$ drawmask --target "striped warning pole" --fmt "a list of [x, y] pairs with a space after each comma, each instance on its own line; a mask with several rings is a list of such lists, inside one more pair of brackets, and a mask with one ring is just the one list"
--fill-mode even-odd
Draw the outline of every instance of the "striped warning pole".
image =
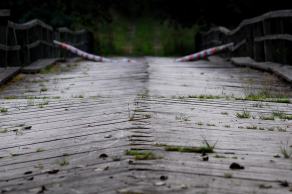
[[200, 52], [185, 56], [181, 58], [179, 58], [174, 61], [179, 62], [193, 61], [208, 58], [206, 57], [211, 56], [218, 53], [230, 48], [232, 48], [234, 44], [232, 43], [227, 43], [229, 44], [222, 45], [220, 46], [207, 49]]
[[[66, 43], [55, 40], [54, 39], [54, 44], [55, 44], [61, 48], [65, 49], [85, 59], [98, 62], [110, 62], [115, 63], [120, 62], [120, 61], [108, 59], [109, 58], [102, 57], [100, 56], [87, 53]], [[135, 63], [136, 63], [136, 61], [129, 59], [123, 59], [122, 62]]]

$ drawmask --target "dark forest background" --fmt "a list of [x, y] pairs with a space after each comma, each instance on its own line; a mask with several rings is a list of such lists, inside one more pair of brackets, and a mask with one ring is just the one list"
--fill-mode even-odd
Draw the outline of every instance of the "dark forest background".
[[196, 33], [200, 30], [206, 30], [212, 26], [219, 25], [225, 26], [229, 28], [233, 28], [239, 24], [241, 20], [252, 17], [257, 16], [269, 11], [283, 9], [292, 9], [292, 1], [283, 1], [285, 0], [271, 1], [239, 0], [222, 0], [218, 1], [210, 0], [181, 0], [177, 1], [163, 0], [62, 0], [2, 0], [0, 3], [0, 8], [6, 8], [11, 9], [11, 20], [20, 23], [37, 18], [55, 27], [65, 26], [75, 29], [85, 28], [91, 30], [94, 34], [96, 42], [96, 51], [102, 54], [153, 55], [173, 55], [191, 52], [194, 50], [194, 38]]

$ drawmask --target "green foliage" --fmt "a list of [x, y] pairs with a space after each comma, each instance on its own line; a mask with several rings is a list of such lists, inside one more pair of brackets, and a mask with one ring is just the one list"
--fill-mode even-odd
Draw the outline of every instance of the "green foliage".
[[[37, 18], [55, 27], [62, 27], [64, 26], [75, 29], [85, 28], [95, 32], [95, 45], [98, 49], [96, 52], [103, 55], [178, 55], [187, 54], [195, 50], [194, 46], [195, 44], [194, 38], [199, 25], [208, 30], [210, 24], [230, 26], [236, 26], [242, 19], [261, 14], [273, 7], [275, 10], [283, 8], [287, 9], [287, 5], [281, 4], [279, 2], [265, 3], [265, 6], [250, 0], [240, 1], [229, 0], [215, 1], [194, 1], [184, 0], [179, 2], [163, 0], [126, 0], [120, 1], [92, 0], [82, 1], [78, 0], [64, 1], [51, 1], [25, 0], [1, 1], [1, 7], [12, 8], [12, 20], [16, 22], [25, 22]], [[221, 10], [225, 10], [224, 14]], [[282, 52], [277, 50], [276, 52]], [[252, 8], [257, 7], [257, 9]]]
[[161, 56], [176, 55], [187, 54], [195, 51], [195, 35], [198, 31], [198, 26], [194, 25], [193, 27], [183, 27], [173, 22], [165, 21], [149, 18], [141, 18], [131, 21], [120, 16], [115, 16], [112, 23], [101, 23], [98, 25], [98, 29], [95, 35], [99, 44], [101, 55], [132, 55], [136, 56], [147, 55], [156, 55]]

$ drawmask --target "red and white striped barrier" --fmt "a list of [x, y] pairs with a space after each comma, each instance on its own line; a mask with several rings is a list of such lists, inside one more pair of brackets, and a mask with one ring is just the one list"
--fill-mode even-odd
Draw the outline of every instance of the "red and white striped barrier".
[[[54, 40], [53, 42], [60, 47], [69, 51], [85, 59], [98, 62], [119, 62], [119, 61], [106, 58], [100, 56], [87, 53], [83, 51], [68, 44]], [[124, 59], [122, 60], [123, 62], [136, 63], [136, 61], [129, 59]]]
[[234, 44], [233, 43], [229, 43], [221, 46], [215, 47], [208, 49], [204, 50], [200, 52], [189, 55], [186, 56], [175, 60], [176, 62], [180, 62], [193, 61], [207, 58], [209, 56], [216, 54], [225, 50], [228, 49], [232, 48]]

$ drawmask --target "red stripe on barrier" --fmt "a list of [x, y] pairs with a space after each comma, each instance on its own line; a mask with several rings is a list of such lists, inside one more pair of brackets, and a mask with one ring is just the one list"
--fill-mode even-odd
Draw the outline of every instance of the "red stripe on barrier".
[[207, 56], [207, 51], [204, 51], [203, 56], [204, 59], [206, 59], [208, 55]]
[[196, 56], [196, 60], [200, 60], [200, 54], [197, 54]]
[[191, 60], [192, 60], [192, 56], [190, 54], [187, 59], [188, 61]]

